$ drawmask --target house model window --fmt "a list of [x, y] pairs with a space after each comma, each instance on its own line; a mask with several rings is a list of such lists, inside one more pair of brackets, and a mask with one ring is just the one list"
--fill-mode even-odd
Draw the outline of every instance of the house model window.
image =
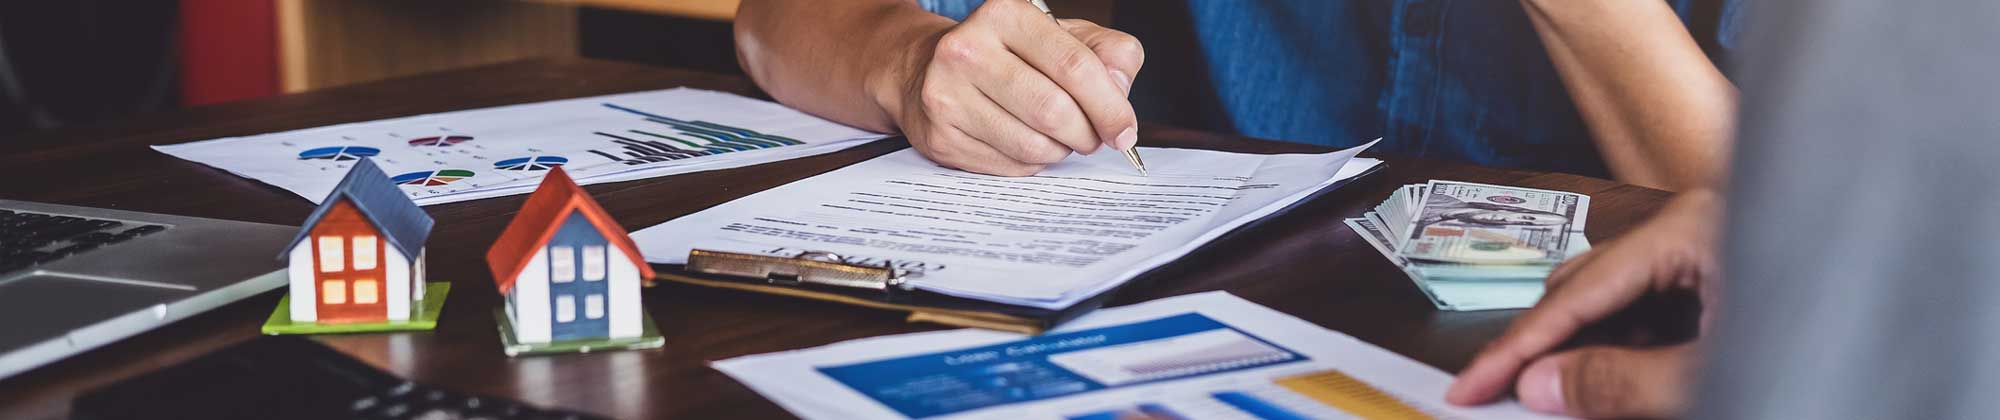
[[575, 261], [574, 248], [567, 246], [554, 246], [549, 248], [550, 269], [552, 282], [560, 283], [575, 281]]
[[346, 282], [343, 280], [326, 280], [322, 282], [322, 289], [321, 294], [325, 304], [342, 304], [346, 303]]
[[377, 236], [369, 235], [355, 236], [352, 240], [353, 248], [352, 255], [353, 269], [357, 271], [375, 269], [377, 265]]
[[585, 310], [586, 318], [591, 319], [600, 319], [604, 317], [604, 296], [601, 294], [593, 294], [586, 297], [585, 304]]
[[343, 238], [336, 236], [322, 236], [318, 238], [319, 260], [320, 267], [322, 272], [337, 272], [344, 271]]
[[555, 315], [557, 323], [563, 323], [575, 321], [575, 304], [573, 295], [562, 295], [557, 297], [555, 304]]
[[354, 288], [353, 299], [355, 304], [373, 304], [379, 302], [379, 298], [377, 291], [378, 284], [376, 280], [372, 279], [363, 279], [354, 281]]
[[606, 273], [606, 252], [604, 246], [586, 246], [582, 248], [583, 250], [583, 273], [584, 281], [600, 281], [605, 279]]

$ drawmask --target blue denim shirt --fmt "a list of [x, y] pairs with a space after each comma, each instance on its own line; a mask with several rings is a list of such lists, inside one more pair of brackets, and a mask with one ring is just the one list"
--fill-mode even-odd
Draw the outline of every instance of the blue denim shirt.
[[[1143, 120], [1258, 137], [1333, 146], [1352, 146], [1382, 136], [1378, 151], [1486, 164], [1604, 176], [1606, 169], [1521, 4], [1513, 0], [1156, 0], [1119, 2], [1112, 26], [1138, 36], [1145, 45], [1148, 61], [1133, 87], [1133, 102]], [[1737, 0], [1664, 0], [1674, 7], [1698, 42], [1718, 65], [1735, 46]], [[929, 11], [963, 20], [982, 0], [919, 0]]]

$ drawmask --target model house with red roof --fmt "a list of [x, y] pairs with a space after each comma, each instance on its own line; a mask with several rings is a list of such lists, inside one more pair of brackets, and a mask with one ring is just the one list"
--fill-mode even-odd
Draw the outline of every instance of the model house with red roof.
[[489, 251], [486, 260], [506, 303], [505, 312], [515, 340], [524, 343], [544, 343], [586, 340], [611, 340], [641, 337], [645, 320], [640, 300], [641, 282], [654, 274], [625, 230], [559, 167], [551, 170]]
[[410, 321], [424, 295], [424, 245], [435, 222], [391, 181], [369, 158], [356, 161], [354, 167], [310, 215], [280, 258], [288, 259], [290, 293], [288, 299], [290, 321], [294, 323], [339, 324]]

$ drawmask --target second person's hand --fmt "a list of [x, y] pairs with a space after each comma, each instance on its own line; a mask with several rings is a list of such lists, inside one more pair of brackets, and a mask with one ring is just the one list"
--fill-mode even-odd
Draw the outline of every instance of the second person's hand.
[[979, 173], [1008, 176], [1029, 176], [1075, 152], [1089, 155], [1106, 146], [1122, 151], [1136, 144], [1136, 116], [1126, 96], [1145, 59], [1142, 46], [1133, 36], [1080, 20], [1055, 21], [1025, 0], [989, 0], [962, 22], [917, 42], [903, 63], [892, 64], [886, 81], [874, 94], [919, 152], [941, 165]]
[[1689, 372], [1697, 361], [1695, 343], [1649, 348], [1596, 346], [1568, 349], [1558, 348], [1584, 326], [1602, 320], [1636, 301], [1643, 295], [1678, 289], [1697, 292], [1705, 302], [1712, 302], [1720, 269], [1715, 257], [1716, 237], [1722, 207], [1720, 195], [1712, 190], [1698, 189], [1678, 194], [1656, 216], [1617, 239], [1561, 265], [1548, 279], [1548, 292], [1534, 307], [1517, 317], [1505, 333], [1482, 350], [1459, 375], [1446, 396], [1447, 401], [1460, 405], [1481, 404], [1500, 398], [1511, 386], [1527, 408], [1542, 412], [1588, 418], [1677, 417], [1686, 406]]

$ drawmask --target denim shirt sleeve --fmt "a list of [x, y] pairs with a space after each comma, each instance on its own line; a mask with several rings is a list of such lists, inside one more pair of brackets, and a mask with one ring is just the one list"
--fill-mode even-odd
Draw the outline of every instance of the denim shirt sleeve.
[[984, 0], [917, 0], [921, 7], [930, 12], [956, 20], [963, 21], [971, 12], [982, 4]]
[[1743, 30], [1744, 13], [1746, 0], [1668, 0], [1670, 4], [1682, 20], [1689, 32], [1693, 36], [1709, 58], [1728, 75], [1734, 76], [1731, 57], [1740, 47], [1739, 39]]

